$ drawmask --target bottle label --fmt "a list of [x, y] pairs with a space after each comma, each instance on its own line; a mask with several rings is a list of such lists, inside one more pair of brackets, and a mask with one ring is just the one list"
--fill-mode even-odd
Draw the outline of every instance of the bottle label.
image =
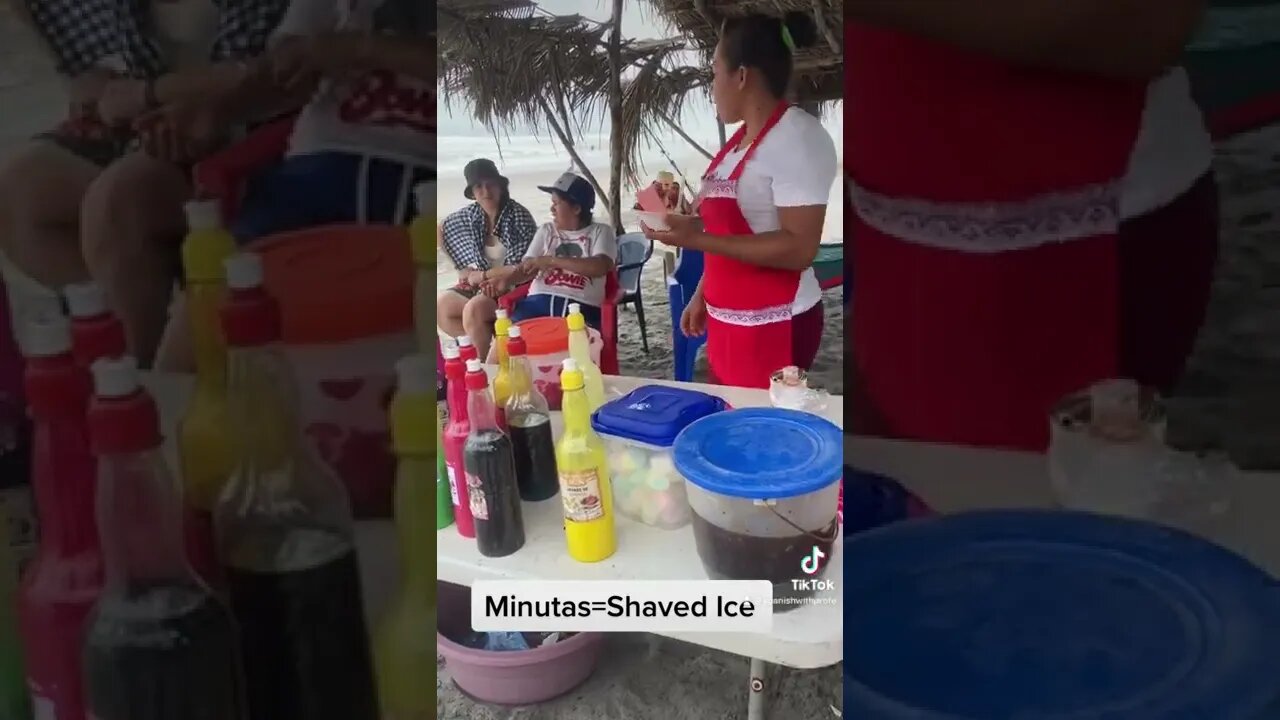
[[588, 522], [602, 518], [604, 515], [599, 476], [596, 469], [574, 472], [560, 472], [559, 477], [566, 520], [577, 522]]
[[477, 520], [489, 520], [489, 515], [484, 490], [478, 477], [470, 473], [466, 473], [466, 479], [469, 496], [469, 505], [473, 518]]
[[450, 465], [446, 465], [446, 469], [450, 490], [452, 504], [456, 507], [460, 505], [460, 496], [458, 486], [458, 481], [454, 467]]

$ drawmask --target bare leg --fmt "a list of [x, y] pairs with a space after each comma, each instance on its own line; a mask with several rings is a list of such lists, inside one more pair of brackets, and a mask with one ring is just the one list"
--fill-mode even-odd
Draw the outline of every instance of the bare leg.
[[496, 317], [497, 302], [484, 294], [480, 294], [467, 301], [462, 315], [463, 325], [466, 333], [472, 340], [480, 358], [487, 358], [490, 344], [493, 337], [493, 328]]
[[457, 293], [447, 290], [440, 294], [437, 300], [437, 323], [440, 329], [451, 337], [455, 337], [465, 334], [463, 323], [463, 310], [468, 300]]
[[81, 203], [89, 186], [102, 171], [99, 167], [47, 141], [34, 141], [20, 148], [0, 166], [0, 242], [10, 262], [25, 275], [56, 292], [69, 283], [86, 281], [88, 274], [81, 251], [79, 232]]
[[133, 154], [119, 160], [105, 171], [91, 186], [85, 200], [82, 215], [84, 257], [91, 275], [102, 287], [109, 304], [120, 317], [125, 327], [130, 348], [144, 367], [149, 366], [166, 324], [170, 297], [179, 263], [177, 251], [185, 229], [183, 203], [191, 197], [188, 180], [180, 167], [140, 154]]

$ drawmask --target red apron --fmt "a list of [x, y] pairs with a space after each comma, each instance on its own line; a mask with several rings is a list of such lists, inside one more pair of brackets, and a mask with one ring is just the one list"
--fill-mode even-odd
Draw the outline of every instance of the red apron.
[[1145, 84], [1022, 68], [911, 36], [851, 24], [847, 29], [846, 138], [854, 246], [851, 362], [856, 363], [855, 418], [859, 431], [915, 440], [1040, 450], [1048, 443], [1048, 410], [1059, 397], [1119, 372], [1119, 278], [1117, 237], [1121, 186], [1138, 133], [1145, 97]]
[[[707, 352], [712, 374], [721, 385], [768, 389], [770, 374], [793, 363], [792, 340], [792, 310], [802, 276], [802, 272], [757, 266], [707, 252], [702, 283], [703, 295], [707, 305]], [[745, 218], [738, 203], [738, 181], [759, 144], [777, 123], [789, 107], [781, 102], [730, 175], [722, 180], [711, 175], [727, 154], [739, 145], [746, 131], [745, 123], [713, 160], [703, 177], [699, 213], [706, 233], [717, 236], [738, 236], [755, 234]]]

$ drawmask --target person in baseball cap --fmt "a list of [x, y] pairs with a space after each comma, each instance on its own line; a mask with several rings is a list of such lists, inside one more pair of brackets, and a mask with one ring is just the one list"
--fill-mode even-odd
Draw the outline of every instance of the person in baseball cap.
[[560, 197], [578, 206], [583, 212], [588, 213], [594, 208], [595, 200], [595, 191], [587, 180], [571, 172], [566, 172], [559, 177], [554, 184], [547, 186], [537, 186], [540, 190]]
[[611, 225], [594, 221], [592, 212], [596, 197], [594, 188], [587, 180], [573, 173], [564, 173], [553, 184], [537, 187], [552, 196], [551, 221], [540, 226], [521, 263], [517, 266], [499, 269], [493, 279], [503, 290], [528, 282], [532, 283], [528, 294], [516, 304], [511, 317], [515, 321], [538, 317], [561, 317], [570, 313], [571, 306], [578, 306], [588, 325], [599, 330], [608, 274], [614, 269], [617, 253], [617, 239]]

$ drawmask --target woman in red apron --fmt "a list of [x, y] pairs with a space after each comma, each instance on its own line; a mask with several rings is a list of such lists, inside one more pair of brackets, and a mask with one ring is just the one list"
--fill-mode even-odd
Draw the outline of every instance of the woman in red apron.
[[781, 20], [757, 14], [727, 22], [715, 54], [712, 92], [720, 118], [727, 124], [743, 124], [716, 156], [703, 177], [697, 217], [667, 215], [670, 231], [645, 230], [648, 237], [666, 244], [705, 252], [705, 269], [702, 279], [681, 320], [681, 330], [690, 336], [707, 332], [708, 356], [714, 381], [726, 385], [767, 389], [771, 373], [789, 365], [810, 368], [817, 353], [823, 330], [821, 291], [810, 267], [820, 244], [828, 197], [837, 173], [834, 142], [815, 117], [783, 101], [791, 75], [793, 51], [816, 40], [816, 27], [806, 13], [791, 13]]
[[1041, 451], [1048, 441], [1047, 413], [1057, 399], [1103, 378], [1128, 377], [1166, 389], [1178, 378], [1205, 312], [1216, 250], [1216, 197], [1208, 166], [1212, 154], [1202, 123], [1178, 77], [1164, 71], [1194, 26], [1193, 0], [1150, 3], [1150, 17], [1129, 17], [1113, 3], [1090, 0], [1053, 5], [997, 2], [1009, 12], [980, 3], [876, 3], [854, 0], [846, 33], [846, 141], [856, 260], [853, 269], [853, 392], [862, 431], [921, 440]]

